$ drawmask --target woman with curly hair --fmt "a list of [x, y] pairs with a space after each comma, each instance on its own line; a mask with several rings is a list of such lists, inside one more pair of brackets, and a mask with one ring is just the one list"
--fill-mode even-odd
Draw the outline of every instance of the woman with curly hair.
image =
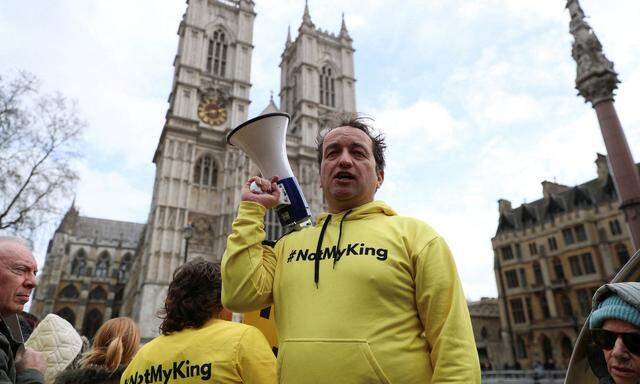
[[164, 308], [161, 314], [163, 319], [160, 329], [161, 335], [142, 347], [122, 375], [121, 384], [178, 382], [189, 383], [211, 382], [220, 383], [276, 383], [276, 359], [266, 339], [258, 329], [248, 325], [226, 321], [218, 318], [222, 309], [221, 298], [221, 281], [219, 265], [201, 258], [197, 258], [186, 263], [174, 272], [173, 279], [169, 286]]
[[91, 349], [83, 355], [80, 361], [80, 368], [64, 371], [55, 379], [55, 384], [88, 384], [92, 383], [101, 384], [116, 384], [120, 382], [121, 374], [137, 352], [140, 342], [140, 335], [139, 328], [133, 320], [127, 317], [119, 317], [107, 321], [100, 327], [95, 335]]

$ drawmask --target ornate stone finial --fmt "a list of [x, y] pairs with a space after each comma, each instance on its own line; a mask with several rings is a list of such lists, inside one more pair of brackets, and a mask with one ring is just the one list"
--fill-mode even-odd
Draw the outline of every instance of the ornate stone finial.
[[308, 1], [306, 0], [305, 1], [305, 6], [304, 10], [302, 26], [307, 26], [312, 28], [316, 27], [315, 26], [311, 20], [311, 18], [308, 5]]
[[286, 41], [285, 46], [287, 47], [292, 44], [291, 33], [291, 27], [289, 24], [288, 28]]
[[346, 25], [344, 16], [344, 12], [342, 12], [342, 20], [340, 33], [340, 37], [343, 37], [347, 39], [351, 39], [350, 38]]
[[617, 75], [613, 68], [613, 63], [606, 58], [602, 51], [602, 45], [590, 26], [585, 20], [585, 15], [579, 4], [578, 0], [567, 0], [566, 8], [569, 10], [571, 16], [570, 27], [570, 32], [574, 37], [574, 41], [572, 47], [572, 56], [577, 63], [576, 82], [576, 87], [578, 94], [582, 96], [595, 107], [600, 102], [613, 100], [614, 96], [614, 92], [619, 82]]
[[273, 102], [273, 90], [270, 90], [270, 102]]

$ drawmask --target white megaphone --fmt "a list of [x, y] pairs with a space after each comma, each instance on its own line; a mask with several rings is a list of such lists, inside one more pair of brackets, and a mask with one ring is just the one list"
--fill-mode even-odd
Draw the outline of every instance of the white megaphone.
[[[300, 187], [292, 171], [287, 157], [286, 144], [286, 135], [290, 116], [285, 113], [268, 113], [249, 120], [241, 124], [226, 135], [228, 143], [243, 150], [258, 167], [263, 178], [270, 179], [276, 175], [279, 179], [277, 183], [280, 193], [280, 203], [275, 209], [278, 215], [280, 222], [286, 230], [296, 230], [310, 224], [311, 212]], [[252, 190], [261, 190], [256, 186], [252, 185]]]

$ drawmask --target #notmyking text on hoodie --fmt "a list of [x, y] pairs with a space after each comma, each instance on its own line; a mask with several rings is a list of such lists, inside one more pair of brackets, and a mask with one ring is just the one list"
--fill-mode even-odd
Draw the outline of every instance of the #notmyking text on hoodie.
[[209, 380], [212, 375], [212, 362], [200, 364], [193, 364], [188, 360], [175, 361], [165, 366], [158, 364], [146, 369], [142, 372], [137, 371], [124, 379], [124, 384], [143, 384], [162, 383], [166, 384], [173, 380], [198, 377], [203, 381]]
[[[336, 261], [340, 260], [344, 256], [372, 256], [381, 261], [387, 260], [388, 250], [384, 248], [367, 247], [365, 243], [359, 243], [354, 243], [346, 244], [345, 247], [338, 249], [337, 245], [333, 245], [332, 247], [326, 247], [321, 251], [320, 260], [333, 259]], [[287, 263], [293, 262], [310, 261], [316, 261], [316, 252], [313, 252], [309, 249], [294, 249], [289, 252], [287, 259]]]

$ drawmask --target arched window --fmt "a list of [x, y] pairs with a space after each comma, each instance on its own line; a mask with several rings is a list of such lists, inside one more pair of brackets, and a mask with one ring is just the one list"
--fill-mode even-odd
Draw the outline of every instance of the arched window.
[[541, 337], [541, 343], [544, 360], [546, 362], [553, 358], [553, 351], [550, 339], [545, 335], [543, 334]]
[[565, 335], [562, 339], [561, 341], [561, 345], [562, 357], [566, 359], [570, 358], [572, 353], [573, 347], [570, 339]]
[[322, 67], [319, 80], [320, 82], [320, 103], [327, 106], [335, 107], [335, 81], [333, 71], [331, 67], [327, 65]]
[[92, 290], [89, 295], [89, 300], [106, 300], [107, 296], [107, 293], [103, 287], [99, 286], [98, 286]]
[[557, 281], [558, 280], [564, 280], [565, 276], [562, 263], [560, 259], [558, 257], [554, 257], [553, 261], [553, 265]]
[[101, 312], [97, 309], [93, 309], [85, 316], [82, 333], [85, 336], [91, 340], [101, 325], [103, 321], [103, 316]]
[[79, 292], [77, 288], [72, 284], [70, 284], [63, 288], [60, 292], [60, 297], [64, 298], [73, 299], [80, 297], [79, 296]]
[[573, 308], [569, 299], [565, 294], [560, 294], [560, 299], [562, 306], [564, 314], [566, 317], [570, 317], [574, 316]]
[[217, 184], [218, 170], [217, 165], [213, 158], [209, 155], [203, 155], [200, 159], [196, 161], [196, 164], [194, 168], [194, 183], [198, 185], [215, 187]]
[[486, 328], [484, 327], [482, 327], [481, 331], [481, 335], [482, 339], [486, 339], [488, 335], [488, 332]]
[[98, 261], [96, 265], [95, 276], [98, 277], [108, 277], [108, 275], [110, 264], [110, 258], [109, 254], [105, 251], [100, 254]]
[[615, 247], [619, 263], [619, 268], [621, 268], [629, 261], [630, 257], [627, 249], [625, 245], [623, 244], [617, 244]]
[[542, 285], [543, 283], [543, 278], [542, 271], [540, 265], [538, 261], [534, 261], [533, 266], [535, 280], [535, 284], [538, 285]]
[[86, 273], [86, 254], [84, 250], [80, 249], [76, 254], [72, 261], [71, 268], [71, 275], [78, 276], [84, 276]]
[[518, 359], [522, 359], [527, 358], [527, 352], [525, 340], [521, 336], [517, 336], [516, 343], [516, 354]]
[[225, 34], [222, 29], [218, 29], [213, 34], [212, 38], [209, 39], [208, 43], [207, 58], [207, 62], [206, 66], [207, 72], [220, 77], [225, 77], [226, 69], [228, 44], [226, 40]]
[[75, 315], [74, 311], [67, 307], [64, 307], [56, 313], [59, 316], [67, 321], [73, 326], [75, 327]]
[[118, 271], [118, 282], [122, 282], [127, 279], [129, 270], [131, 265], [132, 257], [130, 253], [127, 253], [122, 257]]
[[114, 301], [119, 302], [117, 301], [122, 301], [124, 294], [125, 287], [123, 286], [122, 286], [117, 289], [114, 299]]

